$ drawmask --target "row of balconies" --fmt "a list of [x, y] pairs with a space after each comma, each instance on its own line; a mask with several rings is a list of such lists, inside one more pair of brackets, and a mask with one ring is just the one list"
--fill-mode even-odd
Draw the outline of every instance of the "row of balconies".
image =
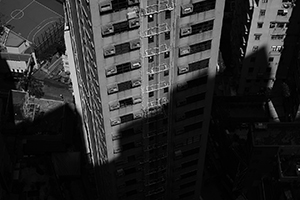
[[[122, 123], [125, 123], [121, 121], [121, 117], [116, 117], [118, 118], [112, 119], [110, 121], [111, 126], [115, 126], [118, 125]], [[143, 117], [143, 112], [141, 111], [137, 111], [139, 112], [133, 113], [133, 120], [140, 119]]]
[[[105, 57], [114, 56], [116, 54], [128, 53], [130, 51], [122, 52], [116, 52], [116, 47], [120, 45], [124, 45], [125, 43], [123, 44], [119, 44], [111, 46], [109, 46], [103, 49], [104, 58]], [[134, 40], [133, 40], [129, 42], [129, 47], [131, 51], [134, 50], [139, 49], [140, 47], [140, 40], [138, 39]]]
[[[118, 84], [116, 84], [108, 86], [107, 92], [109, 93], [107, 94], [111, 94], [119, 92], [119, 89]], [[137, 78], [139, 79], [131, 80], [131, 87], [127, 89], [130, 89], [136, 87], [141, 86], [142, 82], [141, 83], [141, 78]]]
[[[100, 13], [103, 14], [108, 12], [112, 12], [113, 10], [113, 3], [110, 1], [104, 1], [106, 2], [102, 2], [99, 6]], [[139, 0], [127, 0], [127, 5], [123, 4], [122, 8], [118, 8], [121, 9], [125, 9], [132, 6], [137, 5], [139, 2]], [[117, 3], [119, 2], [115, 2], [115, 4]]]
[[[119, 33], [122, 31], [120, 30], [121, 31], [116, 31], [115, 28], [116, 24], [109, 24], [102, 26], [101, 31], [102, 29], [102, 36], [106, 36], [114, 34]], [[128, 30], [136, 28], [140, 26], [139, 18], [136, 18], [128, 20]]]
[[[112, 66], [107, 69], [106, 70], [106, 75], [107, 77], [112, 76], [117, 74], [122, 73], [122, 72], [118, 72], [117, 67], [119, 66], [115, 65], [113, 66]], [[131, 67], [130, 65], [131, 70], [135, 70], [136, 69], [141, 68], [141, 62], [140, 60], [136, 60], [131, 62]], [[123, 72], [124, 73], [124, 70]]]
[[[115, 101], [117, 102], [113, 102], [109, 104], [109, 108], [111, 112], [112, 111], [122, 108], [122, 106], [120, 102], [121, 101]], [[137, 104], [142, 102], [142, 97], [140, 96], [134, 96], [136, 97], [132, 97], [132, 105]]]

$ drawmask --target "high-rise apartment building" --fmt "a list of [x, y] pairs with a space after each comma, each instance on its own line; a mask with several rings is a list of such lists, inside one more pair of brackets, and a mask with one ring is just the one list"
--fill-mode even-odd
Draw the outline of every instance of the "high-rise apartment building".
[[224, 1], [210, 0], [150, 0], [146, 1], [132, 0], [66, 0], [66, 7], [68, 23], [68, 28], [66, 36], [67, 52], [70, 59], [70, 68], [73, 64], [73, 82], [75, 101], [82, 118], [83, 133], [86, 143], [86, 152], [90, 157], [90, 161], [94, 167], [98, 193], [105, 199], [199, 199], [206, 146], [217, 61], [224, 6]]
[[[299, 25], [295, 24], [291, 27], [291, 17], [293, 12], [295, 21], [298, 14], [298, 22], [299, 20], [299, 14], [295, 13], [296, 1], [292, 0], [246, 0], [242, 1], [236, 0], [236, 7], [234, 17], [232, 33], [233, 54], [234, 65], [237, 66], [239, 75], [237, 91], [238, 95], [249, 94], [257, 94], [258, 92], [267, 88], [272, 88], [276, 78], [285, 79], [288, 67], [292, 59], [293, 51], [298, 39], [295, 37], [297, 32], [299, 32]], [[286, 54], [283, 61], [282, 59], [283, 49], [286, 49]], [[286, 69], [279, 72], [276, 70], [281, 66]], [[287, 40], [288, 31], [291, 31], [289, 36], [294, 35]]]

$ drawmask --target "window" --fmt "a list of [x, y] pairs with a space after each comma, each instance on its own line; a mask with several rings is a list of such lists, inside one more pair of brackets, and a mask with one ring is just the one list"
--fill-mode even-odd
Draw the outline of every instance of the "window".
[[125, 182], [126, 186], [132, 185], [138, 182], [137, 181], [136, 179], [131, 179], [133, 180], [129, 180]]
[[266, 70], [266, 72], [271, 72], [272, 68], [270, 67], [269, 66]]
[[255, 62], [256, 60], [256, 56], [255, 58], [254, 56], [250, 58], [250, 62]]
[[208, 31], [212, 30], [213, 28], [214, 21], [212, 20], [204, 22], [203, 22], [192, 25], [189, 27], [190, 26], [184, 27], [182, 27], [180, 33], [180, 38], [186, 37], [190, 35], [193, 35]]
[[124, 107], [131, 105], [133, 105], [133, 99], [132, 98], [128, 98], [126, 99], [120, 100], [119, 103], [121, 108]]
[[154, 21], [153, 16], [151, 13], [149, 16], [148, 14], [148, 22], [150, 22]]
[[148, 63], [152, 63], [154, 61], [154, 57], [153, 56], [149, 56], [151, 57], [148, 57]]
[[282, 40], [283, 39], [285, 35], [271, 35], [271, 40]]
[[276, 23], [274, 22], [270, 22], [270, 24], [269, 28], [275, 28]]
[[269, 57], [268, 60], [268, 62], [273, 62], [274, 61], [274, 57]]
[[171, 17], [171, 11], [170, 10], [166, 10], [165, 13], [165, 19], [170, 19]]
[[126, 192], [126, 196], [128, 197], [134, 195], [138, 193], [137, 190], [131, 190], [133, 191]]
[[151, 73], [148, 77], [149, 82], [150, 81], [154, 79], [154, 75], [152, 74]]
[[191, 192], [187, 192], [183, 194], [179, 195], [180, 200], [181, 199], [192, 196], [193, 194], [194, 196], [195, 191], [189, 191]]
[[155, 96], [154, 95], [154, 92], [149, 92], [148, 96], [151, 97]]
[[261, 16], [265, 16], [266, 10], [262, 9], [261, 8], [259, 15]]
[[153, 43], [154, 42], [154, 38], [155, 37], [151, 36], [149, 37], [148, 38], [148, 43]]
[[254, 34], [254, 39], [256, 40], [260, 40], [260, 38], [262, 34]]
[[170, 32], [165, 32], [165, 40], [169, 40], [170, 38]]
[[262, 0], [262, 3], [268, 3], [268, 0]]
[[284, 28], [285, 24], [284, 22], [277, 22], [277, 26], [275, 27], [280, 28]]
[[169, 56], [170, 52], [168, 51], [164, 53], [164, 58], [169, 58]]
[[195, 160], [189, 161], [184, 163], [180, 166], [182, 166], [182, 169], [192, 166], [197, 165], [198, 161], [197, 159]]
[[205, 12], [210, 10], [215, 9], [216, 0], [211, 0], [207, 1], [203, 1], [191, 4], [189, 4], [181, 6], [181, 17], [183, 17], [198, 13]]
[[134, 118], [133, 114], [132, 113], [130, 114], [124, 115], [120, 117], [121, 121], [121, 123], [123, 123], [128, 122], [133, 120]]
[[254, 52], [258, 50], [258, 46], [253, 46], [252, 52], [253, 51]]
[[258, 22], [257, 24], [257, 28], [262, 28], [263, 26], [263, 22]]
[[184, 127], [184, 131], [187, 132], [189, 132], [195, 130], [203, 128], [202, 127], [203, 122], [196, 122], [198, 123], [191, 124]]
[[168, 93], [168, 88], [164, 88], [164, 93]]
[[195, 185], [196, 183], [196, 181], [191, 181], [193, 182], [186, 183], [181, 185], [180, 188], [181, 189], [187, 188]]
[[196, 176], [197, 175], [197, 171], [195, 170], [196, 171], [189, 172], [185, 174], [183, 174], [181, 175], [181, 179], [184, 179], [192, 176]]
[[254, 71], [254, 67], [250, 67], [248, 70], [248, 73], [252, 73]]
[[122, 151], [125, 151], [130, 149], [135, 148], [135, 144], [136, 143], [132, 142], [130, 143], [129, 143], [122, 145]]
[[167, 71], [164, 71], [164, 76], [168, 76], [169, 74], [169, 70], [165, 70]]
[[278, 16], [286, 16], [288, 14], [288, 10], [278, 10], [277, 13]]

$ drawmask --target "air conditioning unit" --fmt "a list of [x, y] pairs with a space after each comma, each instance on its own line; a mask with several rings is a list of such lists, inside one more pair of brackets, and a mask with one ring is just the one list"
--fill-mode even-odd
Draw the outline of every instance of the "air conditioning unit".
[[188, 4], [186, 5], [182, 5], [181, 8], [181, 13], [184, 15], [188, 14], [193, 12], [193, 5], [192, 4]]
[[110, 111], [116, 110], [120, 108], [120, 103], [118, 102], [114, 102], [109, 105]]
[[104, 57], [107, 57], [115, 54], [115, 47], [113, 46], [109, 47], [108, 47], [104, 49]]
[[140, 47], [140, 40], [139, 39], [137, 40], [131, 41], [130, 44], [130, 49], [132, 50], [141, 48]]
[[118, 154], [118, 153], [122, 152], [122, 148], [120, 147], [117, 148], [113, 150], [114, 154]]
[[113, 86], [109, 86], [108, 89], [108, 94], [112, 94], [118, 92], [118, 86], [116, 85], [111, 85]]
[[129, 28], [135, 28], [140, 26], [140, 23], [138, 18], [134, 19], [129, 20]]
[[183, 74], [188, 72], [189, 70], [189, 66], [187, 65], [185, 66], [178, 66], [178, 74]]
[[117, 69], [114, 65], [113, 67], [111, 67], [108, 69], [106, 69], [106, 76], [108, 77], [113, 75], [117, 73]]
[[176, 158], [180, 158], [182, 155], [182, 151], [181, 150], [177, 150], [176, 152], [175, 150], [175, 156]]
[[181, 57], [182, 56], [186, 55], [190, 53], [190, 48], [188, 45], [187, 47], [183, 47], [179, 49], [179, 53]]
[[179, 135], [184, 134], [185, 130], [184, 132], [184, 128], [178, 128], [177, 130], [176, 128], [175, 135]]
[[188, 88], [188, 87], [187, 83], [180, 83], [178, 84], [177, 85], [177, 91], [182, 91]]
[[124, 175], [124, 171], [121, 167], [121, 169], [117, 169], [117, 176], [123, 176]]
[[127, 19], [133, 19], [138, 17], [137, 12], [134, 10], [133, 10], [127, 13]]
[[131, 69], [136, 69], [141, 67], [141, 63], [138, 59], [138, 61], [133, 61], [131, 64]]
[[182, 27], [180, 30], [180, 34], [181, 36], [185, 36], [191, 34], [192, 32], [192, 27]]
[[184, 106], [186, 103], [186, 99], [184, 98], [185, 99], [177, 100], [177, 107]]
[[131, 6], [131, 5], [139, 3], [139, 0], [128, 0], [128, 5]]
[[102, 34], [103, 36], [108, 35], [114, 33], [114, 28], [112, 24], [108, 24], [110, 25], [106, 25], [101, 28], [102, 30]]
[[106, 1], [108, 2], [104, 2], [99, 5], [100, 14], [102, 12], [111, 11], [112, 9], [112, 5], [110, 1]]
[[141, 112], [137, 112], [139, 113], [134, 113], [134, 119], [139, 119], [143, 117], [143, 113]]
[[111, 126], [119, 125], [121, 122], [120, 118], [115, 118], [117, 119], [111, 119]]
[[140, 96], [136, 97], [133, 97], [133, 104], [137, 104], [142, 102], [142, 97]]
[[136, 79], [138, 80], [132, 80], [132, 87], [136, 87], [141, 85], [141, 79]]

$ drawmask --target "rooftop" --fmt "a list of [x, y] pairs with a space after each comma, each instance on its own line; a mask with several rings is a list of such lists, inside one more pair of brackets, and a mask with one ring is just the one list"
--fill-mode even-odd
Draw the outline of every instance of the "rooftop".
[[282, 122], [280, 123], [260, 123], [255, 126], [252, 131], [253, 143], [254, 146], [272, 146], [276, 147], [288, 145], [292, 145], [296, 146], [300, 145], [300, 123]]
[[14, 47], [19, 47], [25, 40], [15, 33], [11, 31], [9, 31], [5, 45], [5, 46]]

